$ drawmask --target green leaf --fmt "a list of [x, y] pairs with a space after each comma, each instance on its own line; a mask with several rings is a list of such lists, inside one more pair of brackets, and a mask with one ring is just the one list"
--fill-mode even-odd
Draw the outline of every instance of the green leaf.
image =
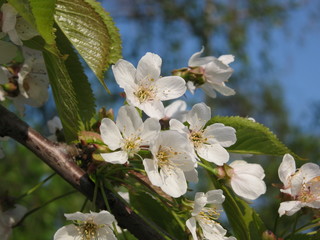
[[[209, 177], [214, 185], [216, 189], [222, 189], [225, 197], [225, 201], [223, 203], [223, 207], [234, 233], [234, 235], [237, 239], [254, 240], [262, 240], [262, 235], [266, 228], [263, 222], [259, 216], [252, 207], [251, 207], [243, 200], [234, 194], [232, 190], [227, 187], [219, 182], [216, 178], [210, 171], [206, 170], [208, 173]], [[210, 163], [205, 161], [204, 163], [208, 168], [212, 168]]]
[[66, 67], [63, 59], [49, 51], [44, 51], [43, 53], [46, 64], [51, 86], [57, 109], [60, 118], [63, 126], [65, 136], [67, 141], [69, 142], [76, 139], [80, 124], [78, 112], [79, 113], [76, 97], [76, 94], [70, 76]]
[[51, 45], [55, 44], [55, 38], [53, 25], [54, 23], [54, 16], [56, 0], [29, 0], [32, 12], [35, 20], [36, 26], [37, 29], [39, 33], [45, 40], [47, 44]]
[[216, 116], [211, 119], [207, 124], [207, 126], [216, 123], [222, 123], [227, 126], [230, 126], [236, 129], [236, 133], [237, 139], [236, 143], [228, 148], [227, 147], [228, 151], [236, 153], [245, 154], [273, 155], [280, 156], [289, 153], [297, 159], [302, 159], [285, 146], [268, 128], [261, 124], [241, 117], [228, 117]]
[[139, 192], [130, 193], [130, 204], [136, 209], [144, 216], [148, 219], [152, 220], [152, 221], [163, 229], [172, 236], [176, 237], [176, 239], [186, 239], [186, 235], [181, 229], [175, 219], [172, 215], [168, 209], [161, 204], [155, 199], [147, 193]]
[[286, 240], [319, 240], [320, 238], [320, 232], [318, 231], [313, 234], [296, 234], [292, 237], [286, 238]]
[[55, 18], [56, 22], [73, 45], [95, 74], [103, 86], [107, 89], [103, 79], [104, 77], [104, 72], [110, 64], [115, 63], [121, 56], [121, 40], [117, 29], [108, 13], [96, 2], [92, 0], [57, 0]]
[[81, 130], [90, 130], [90, 120], [94, 117], [95, 113], [95, 98], [92, 91], [90, 84], [87, 77], [84, 72], [81, 64], [78, 57], [67, 38], [63, 34], [60, 29], [57, 29], [57, 45], [60, 51], [60, 53], [67, 57], [64, 63], [70, 77], [72, 88], [70, 91], [74, 91], [77, 108], [73, 111], [77, 110], [82, 124]]

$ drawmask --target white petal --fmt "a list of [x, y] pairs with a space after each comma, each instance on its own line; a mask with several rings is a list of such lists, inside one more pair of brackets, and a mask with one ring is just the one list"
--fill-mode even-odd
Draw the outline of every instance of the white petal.
[[193, 239], [194, 240], [198, 240], [198, 238], [196, 232], [196, 219], [193, 217], [192, 217], [186, 221], [186, 225], [190, 232], [191, 232]]
[[204, 136], [208, 138], [208, 142], [211, 143], [218, 143], [222, 146], [224, 147], [228, 147], [232, 145], [236, 142], [236, 130], [233, 128], [220, 123], [216, 123], [206, 127], [206, 129], [204, 131]]
[[129, 137], [133, 137], [133, 136], [141, 125], [143, 124], [143, 122], [137, 110], [132, 106], [124, 105], [126, 106], [123, 106], [119, 109], [117, 118], [116, 123], [117, 126], [122, 133], [124, 137], [124, 138]]
[[80, 221], [85, 221], [92, 215], [88, 213], [84, 213], [77, 211], [78, 212], [68, 214], [64, 214], [64, 216], [65, 216], [67, 220]]
[[204, 159], [210, 162], [212, 162], [220, 166], [221, 166], [229, 160], [229, 154], [226, 149], [224, 149], [221, 145], [217, 144], [207, 145], [208, 144], [203, 144], [203, 145], [197, 148], [196, 150], [199, 156]]
[[155, 140], [161, 129], [161, 126], [157, 118], [148, 118], [143, 124], [143, 128], [140, 137], [142, 142], [140, 143], [143, 145], [148, 145]]
[[191, 93], [192, 94], [194, 95], [194, 92], [196, 88], [193, 82], [192, 81], [188, 81], [187, 84], [187, 88]]
[[248, 163], [246, 161], [242, 160], [234, 160], [230, 165], [234, 170], [235, 174], [240, 175], [244, 174], [249, 175], [251, 175], [257, 177], [258, 179], [262, 179], [265, 177], [264, 170], [260, 164]]
[[74, 240], [80, 237], [79, 232], [75, 225], [71, 224], [66, 226], [65, 226], [57, 230], [57, 231], [54, 235], [54, 240]]
[[47, 124], [49, 131], [51, 134], [55, 134], [57, 130], [62, 130], [63, 127], [60, 119], [58, 116], [55, 116], [55, 117], [47, 122]]
[[199, 87], [205, 92], [205, 94], [212, 98], [216, 98], [217, 95], [214, 88], [213, 88], [212, 84], [206, 83], [205, 83]]
[[95, 215], [93, 220], [96, 224], [101, 225], [103, 224], [110, 225], [115, 221], [115, 217], [112, 214], [105, 210], [101, 211]]
[[170, 129], [173, 130], [177, 131], [183, 134], [188, 134], [189, 132], [189, 130], [187, 126], [186, 126], [181, 122], [175, 119], [172, 119], [169, 121]]
[[204, 103], [198, 103], [193, 106], [190, 112], [188, 112], [187, 116], [187, 120], [190, 125], [190, 129], [196, 131], [201, 129], [207, 122], [207, 121], [211, 119], [211, 108]]
[[149, 159], [144, 159], [143, 162], [144, 167], [148, 177], [152, 184], [159, 187], [163, 184], [162, 180], [158, 171], [158, 167], [155, 160]]
[[185, 112], [187, 108], [187, 103], [185, 101], [181, 100], [177, 100], [175, 101], [166, 107], [165, 108], [165, 117], [171, 118], [175, 118], [180, 120], [180, 115], [184, 113], [186, 113]]
[[211, 190], [206, 193], [207, 203], [212, 204], [222, 204], [224, 202], [225, 198], [224, 194], [223, 196], [223, 191], [220, 189], [216, 189], [218, 190]]
[[163, 101], [178, 98], [184, 94], [186, 90], [186, 84], [184, 79], [180, 77], [176, 76], [169, 76], [167, 77], [163, 77], [159, 79], [155, 82], [155, 84], [157, 91], [157, 98]]
[[18, 20], [17, 21], [15, 27], [16, 31], [18, 35], [21, 40], [28, 40], [40, 34], [24, 19], [25, 18], [20, 17], [16, 19]]
[[128, 160], [128, 153], [124, 151], [115, 151], [117, 152], [105, 153], [101, 153], [102, 158], [107, 162], [109, 162], [113, 164], [123, 164], [127, 162]]
[[304, 179], [304, 182], [308, 182], [312, 179], [316, 178], [316, 177], [320, 176], [320, 170], [319, 165], [318, 165], [314, 163], [305, 163], [307, 164], [303, 164], [299, 170], [299, 172], [300, 170]]
[[232, 55], [223, 55], [219, 57], [218, 60], [219, 60], [226, 65], [231, 64], [229, 63], [233, 62], [235, 57]]
[[138, 64], [137, 69], [136, 76], [136, 80], [140, 82], [146, 78], [157, 80], [159, 78], [160, 74], [162, 61], [160, 57], [156, 54], [148, 52], [141, 58]]
[[288, 185], [288, 180], [291, 175], [295, 173], [296, 169], [296, 166], [294, 158], [289, 154], [285, 154], [280, 165], [278, 169], [278, 176], [282, 183], [284, 183], [285, 187], [289, 186]]
[[279, 206], [278, 212], [280, 217], [285, 214], [286, 215], [291, 216], [300, 210], [302, 206], [301, 202], [297, 201], [286, 201], [288, 202], [284, 202], [280, 203], [280, 208]]
[[192, 169], [189, 171], [184, 171], [185, 177], [188, 182], [192, 182], [197, 183], [199, 181], [198, 174], [197, 170], [196, 169]]
[[135, 76], [136, 70], [134, 66], [129, 62], [125, 60], [121, 59], [117, 61], [115, 65], [112, 66], [112, 70], [116, 81], [121, 88], [134, 88], [136, 84], [135, 83]]
[[146, 102], [142, 103], [138, 106], [137, 107], [144, 111], [149, 117], [160, 119], [164, 117], [164, 107], [162, 102], [160, 101], [156, 101], [156, 100], [154, 101]]
[[246, 199], [250, 200], [254, 200], [266, 192], [266, 186], [263, 180], [260, 179], [248, 174], [246, 175], [245, 174], [238, 176], [239, 175], [234, 175], [231, 179], [231, 186], [234, 192], [238, 195]]
[[234, 93], [236, 93], [234, 89], [227, 87], [224, 83], [220, 84], [217, 84], [213, 83], [212, 86], [212, 88], [219, 92], [221, 94], [225, 96], [231, 96], [236, 94]]
[[207, 82], [212, 83], [221, 84], [229, 79], [233, 72], [233, 69], [229, 67], [230, 66], [224, 64], [220, 61], [216, 59], [215, 60], [205, 65], [205, 77]]
[[198, 215], [202, 210], [208, 202], [207, 203], [207, 198], [205, 194], [206, 193], [201, 192], [197, 192], [194, 199], [194, 208], [192, 214], [194, 216]]
[[100, 228], [97, 230], [98, 240], [117, 240], [117, 239], [114, 234], [111, 228], [107, 226]]
[[201, 51], [194, 53], [190, 58], [188, 62], [188, 66], [192, 67], [201, 66], [206, 64], [216, 59], [215, 57], [211, 56], [204, 57], [200, 57], [204, 50], [204, 47], [202, 47]]
[[163, 191], [169, 195], [175, 198], [179, 197], [187, 192], [187, 185], [186, 180], [184, 174], [182, 170], [178, 168], [173, 169], [169, 169], [161, 168], [160, 171], [160, 175], [162, 179], [164, 185], [160, 186]]
[[115, 150], [119, 148], [120, 148], [122, 139], [122, 137], [118, 128], [114, 122], [111, 119], [105, 118], [101, 121], [100, 129], [101, 137], [104, 143], [108, 145], [108, 146], [111, 150]]

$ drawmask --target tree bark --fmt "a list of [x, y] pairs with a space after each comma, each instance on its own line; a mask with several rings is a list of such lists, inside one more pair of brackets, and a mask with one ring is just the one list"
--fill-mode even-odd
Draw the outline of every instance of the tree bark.
[[[9, 136], [26, 147], [36, 155], [76, 189], [86, 196], [89, 199], [93, 201], [94, 189], [95, 184], [91, 181], [86, 172], [73, 161], [78, 154], [78, 149], [74, 146], [61, 143], [52, 142], [44, 137], [15, 115], [0, 104], [0, 137]], [[165, 233], [154, 228], [153, 225], [147, 222], [138, 215], [128, 206], [119, 199], [109, 190], [105, 189], [106, 194], [110, 208], [118, 223], [121, 227], [126, 229], [139, 239], [145, 240], [154, 239], [168, 239]], [[106, 208], [101, 192], [97, 193], [96, 205], [101, 209], [106, 209]]]

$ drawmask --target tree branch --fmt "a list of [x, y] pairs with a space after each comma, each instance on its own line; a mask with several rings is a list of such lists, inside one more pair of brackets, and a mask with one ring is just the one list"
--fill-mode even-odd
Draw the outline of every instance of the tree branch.
[[[61, 143], [52, 142], [41, 135], [29, 126], [15, 115], [0, 104], [0, 137], [9, 136], [26, 147], [36, 155], [75, 188], [87, 197], [88, 199], [93, 200], [94, 183], [89, 178], [85, 171], [78, 166], [74, 161], [75, 156], [79, 155], [77, 147]], [[118, 223], [123, 228], [128, 229], [133, 235], [139, 239], [165, 239], [164, 234], [159, 233], [159, 230], [156, 230], [149, 224], [119, 199], [109, 190], [105, 189], [106, 194], [110, 208]], [[106, 209], [105, 203], [101, 194], [98, 194], [96, 201], [96, 205], [101, 209]]]

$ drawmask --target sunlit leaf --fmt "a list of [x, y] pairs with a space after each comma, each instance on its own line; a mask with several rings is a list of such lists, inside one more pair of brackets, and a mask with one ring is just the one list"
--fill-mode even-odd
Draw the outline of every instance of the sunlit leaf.
[[228, 148], [227, 149], [232, 152], [236, 153], [245, 154], [249, 154], [271, 155], [280, 156], [289, 153], [297, 159], [302, 159], [285, 146], [268, 128], [261, 124], [250, 120], [246, 118], [238, 117], [228, 117], [216, 116], [211, 119], [206, 125], [210, 125], [214, 123], [222, 123], [226, 125], [226, 126], [230, 126], [236, 129], [236, 133], [237, 139], [236, 143]]
[[118, 31], [109, 15], [97, 2], [90, 0], [57, 0], [55, 18], [56, 22], [70, 41], [98, 78], [105, 88], [106, 86], [103, 79], [104, 75], [104, 72], [111, 63], [115, 63], [121, 56], [121, 42]]

